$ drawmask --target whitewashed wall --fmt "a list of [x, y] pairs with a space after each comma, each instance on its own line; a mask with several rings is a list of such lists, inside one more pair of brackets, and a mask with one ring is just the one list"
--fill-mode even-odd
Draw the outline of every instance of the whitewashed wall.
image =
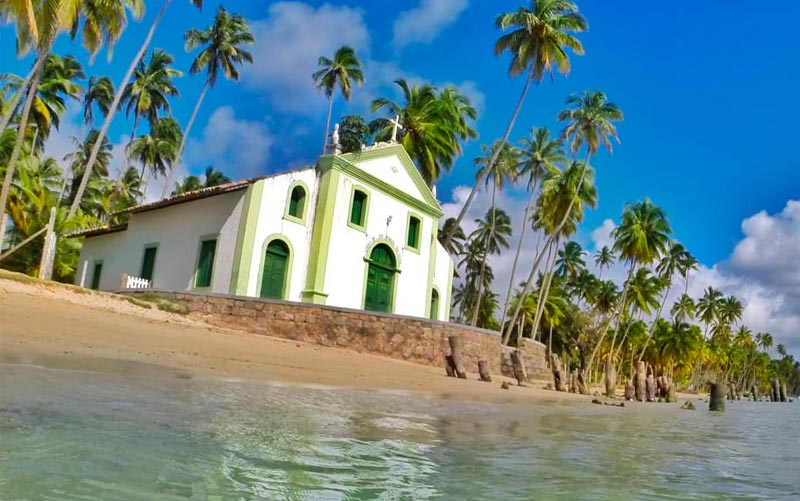
[[[326, 304], [336, 306], [355, 308], [363, 308], [366, 265], [364, 259], [375, 240], [388, 239], [396, 255], [401, 272], [396, 276], [397, 284], [393, 313], [425, 317], [427, 307], [427, 289], [429, 258], [433, 221], [430, 217], [420, 214], [422, 221], [420, 240], [420, 254], [405, 248], [408, 216], [410, 208], [391, 197], [368, 187], [342, 173], [339, 179], [325, 280], [325, 292], [329, 294]], [[354, 185], [366, 191], [369, 196], [366, 233], [348, 226], [351, 193]]]
[[228, 293], [245, 189], [151, 211], [131, 215], [127, 230], [106, 235], [86, 238], [82, 247], [76, 281], [80, 286], [84, 264], [88, 265], [83, 286], [90, 287], [92, 278], [93, 264], [96, 260], [104, 261], [99, 288], [103, 290], [114, 290], [119, 288], [122, 273], [139, 276], [145, 246], [158, 243], [158, 248], [153, 276], [153, 287], [174, 290], [192, 289], [201, 236], [219, 234], [214, 264], [211, 292]]
[[443, 246], [436, 240], [436, 255], [434, 273], [434, 285], [439, 292], [439, 310], [436, 318], [441, 321], [449, 321], [451, 294], [450, 286], [451, 284], [450, 275], [452, 271], [452, 259]]
[[[246, 295], [255, 297], [259, 296], [258, 282], [263, 270], [265, 241], [275, 234], [281, 234], [292, 244], [292, 267], [289, 279], [288, 300], [301, 301], [301, 292], [305, 288], [308, 265], [310, 244], [313, 227], [317, 187], [316, 172], [314, 167], [284, 174], [258, 181], [264, 185], [263, 194], [258, 216]], [[306, 195], [305, 223], [301, 225], [284, 217], [289, 194], [289, 187], [296, 181], [302, 181], [309, 191]]]

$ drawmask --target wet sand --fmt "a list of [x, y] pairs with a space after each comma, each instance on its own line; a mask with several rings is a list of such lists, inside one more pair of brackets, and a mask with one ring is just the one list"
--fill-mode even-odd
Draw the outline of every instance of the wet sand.
[[367, 389], [397, 390], [433, 394], [449, 398], [503, 402], [554, 402], [585, 401], [588, 397], [543, 390], [544, 382], [522, 388], [514, 384], [510, 390], [500, 390], [500, 382], [512, 380], [493, 374], [494, 383], [477, 382], [477, 374], [468, 374], [468, 380], [447, 378], [442, 369], [337, 348], [325, 347], [212, 327], [192, 318], [140, 307], [111, 294], [80, 293], [71, 288], [57, 285], [31, 284], [0, 278], [0, 360], [7, 362], [37, 363], [95, 370], [113, 369], [115, 360], [154, 364], [192, 373], [212, 376]]

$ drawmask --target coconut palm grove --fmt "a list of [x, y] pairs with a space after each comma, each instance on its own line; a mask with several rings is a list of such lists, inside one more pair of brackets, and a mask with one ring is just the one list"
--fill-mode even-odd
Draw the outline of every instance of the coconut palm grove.
[[[369, 53], [344, 43], [312, 58], [315, 68], [305, 82], [326, 105], [307, 141], [320, 153], [337, 123], [343, 153], [397, 136], [430, 187], [455, 174], [474, 183], [453, 217], [443, 218], [437, 238], [457, 262], [451, 321], [497, 331], [499, 342], [513, 347], [527, 337], [547, 345], [551, 370], [565, 381], [564, 389], [590, 394], [594, 386], [611, 397], [620, 387], [630, 391], [641, 371], [672, 382], [680, 391], [705, 391], [709, 382], [724, 383], [731, 396], [765, 396], [776, 379], [793, 395], [800, 394], [800, 362], [769, 332], [758, 332], [743, 322], [744, 301], [709, 285], [700, 296], [689, 295], [690, 281], [700, 262], [681, 242], [659, 200], [648, 196], [626, 203], [604, 246], [589, 253], [579, 241], [582, 223], [604, 196], [595, 181], [604, 168], [613, 177], [615, 151], [625, 138], [618, 128], [627, 120], [624, 97], [594, 87], [561, 95], [558, 113], [529, 121], [530, 98], [542, 88], [558, 89], [572, 72], [575, 59], [593, 57], [582, 41], [591, 23], [576, 3], [563, 0], [533, 0], [492, 5], [498, 12], [473, 29], [494, 33], [493, 54], [507, 66], [507, 73], [494, 76], [511, 82], [518, 97], [512, 107], [485, 106], [455, 84], [433, 84], [398, 72], [378, 94], [368, 84], [379, 77]], [[123, 210], [144, 202], [226, 183], [235, 177], [230, 165], [204, 165], [192, 174], [183, 168], [192, 140], [204, 104], [224, 83], [235, 84], [256, 65], [253, 50], [258, 40], [254, 23], [235, 11], [235, 3], [217, 8], [204, 24], [180, 34], [161, 22], [169, 9], [186, 8], [185, 2], [22, 0], [0, 0], [3, 36], [15, 38], [17, 60], [23, 62], [27, 71], [9, 71], [12, 54], [4, 54], [0, 69], [0, 208], [0, 267], [34, 276], [38, 275], [50, 210], [56, 209], [53, 280], [74, 283], [81, 240], [67, 236], [85, 229], [123, 223], [128, 216]], [[70, 152], [62, 157], [48, 156], [46, 146], [70, 110], [79, 110], [80, 130], [70, 138]], [[506, 126], [500, 137], [488, 137], [478, 126], [482, 114], [502, 117]], [[526, 194], [520, 214], [502, 204], [508, 189]], [[111, 125], [128, 130], [124, 147], [114, 148]], [[113, 60], [114, 73], [95, 73], [94, 58]], [[488, 210], [478, 219], [468, 216], [477, 199], [488, 199]], [[500, 280], [495, 268], [499, 258], [510, 264], [509, 279]], [[139, 47], [132, 59], [121, 61], [115, 47]], [[179, 98], [194, 104], [190, 115], [173, 111]], [[129, 27], [146, 21], [143, 38], [129, 36]], [[209, 10], [202, 0], [189, 0], [190, 8]], [[230, 102], [234, 109], [259, 103]], [[164, 49], [181, 45], [183, 52]]]

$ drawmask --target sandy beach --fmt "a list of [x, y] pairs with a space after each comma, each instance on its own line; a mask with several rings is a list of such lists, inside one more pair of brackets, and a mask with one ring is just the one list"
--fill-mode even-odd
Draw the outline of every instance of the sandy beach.
[[543, 401], [564, 402], [588, 398], [545, 390], [543, 381], [524, 388], [515, 385], [509, 390], [500, 389], [501, 381], [512, 381], [496, 374], [492, 383], [478, 382], [476, 374], [469, 374], [468, 380], [447, 378], [442, 369], [336, 348], [318, 346], [212, 327], [192, 318], [141, 307], [111, 294], [82, 292], [55, 284], [24, 283], [0, 277], [0, 361], [42, 363], [97, 370], [113, 366], [113, 361], [120, 360], [165, 366], [195, 374], [246, 379], [279, 381], [291, 384], [306, 384], [428, 393], [455, 399], [475, 399], [502, 402]]

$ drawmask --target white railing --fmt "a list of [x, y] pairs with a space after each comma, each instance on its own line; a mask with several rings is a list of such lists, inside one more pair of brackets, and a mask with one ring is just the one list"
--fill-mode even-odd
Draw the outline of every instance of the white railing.
[[139, 277], [131, 276], [127, 274], [123, 274], [121, 280], [121, 285], [123, 289], [144, 289], [152, 287], [151, 281]]

